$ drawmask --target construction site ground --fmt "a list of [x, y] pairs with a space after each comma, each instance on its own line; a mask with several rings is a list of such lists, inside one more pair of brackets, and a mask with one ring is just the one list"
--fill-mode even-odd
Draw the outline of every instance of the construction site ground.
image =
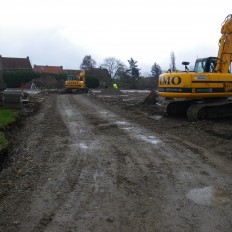
[[41, 104], [38, 112], [24, 119], [23, 126], [17, 127], [9, 133], [12, 145], [7, 158], [0, 173], [0, 232], [34, 232], [51, 231], [58, 232], [79, 231], [83, 232], [94, 231], [147, 232], [151, 231], [172, 232], [219, 231], [230, 232], [232, 227], [232, 204], [231, 200], [232, 188], [232, 120], [190, 122], [185, 118], [179, 118], [167, 117], [165, 109], [167, 103], [162, 99], [156, 104], [152, 105], [142, 104], [148, 92], [141, 91], [105, 92], [96, 91], [89, 94], [37, 94], [33, 99]]

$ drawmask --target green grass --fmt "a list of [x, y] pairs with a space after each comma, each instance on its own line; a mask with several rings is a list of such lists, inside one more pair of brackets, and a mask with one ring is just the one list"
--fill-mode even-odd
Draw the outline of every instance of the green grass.
[[5, 136], [4, 132], [1, 132], [0, 130], [0, 147], [4, 149], [7, 149], [9, 144], [8, 140], [5, 138]]
[[[16, 121], [17, 113], [18, 115], [18, 110], [14, 109], [0, 109], [0, 129], [4, 129], [6, 126]], [[3, 131], [0, 131], [0, 149], [7, 149], [9, 145], [9, 141], [6, 139], [5, 134]]]
[[2, 128], [14, 122], [15, 122], [17, 115], [18, 111], [14, 109], [0, 109], [0, 128]]

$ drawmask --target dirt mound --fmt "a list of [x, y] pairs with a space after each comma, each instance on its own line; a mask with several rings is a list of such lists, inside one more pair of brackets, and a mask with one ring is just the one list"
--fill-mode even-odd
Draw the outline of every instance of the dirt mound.
[[144, 103], [144, 104], [148, 104], [148, 105], [152, 104], [156, 104], [158, 101], [158, 97], [155, 91], [156, 90], [152, 90], [149, 95], [145, 98]]
[[120, 91], [121, 90], [116, 89], [113, 87], [109, 87], [105, 89], [101, 91], [102, 92], [98, 94], [103, 95], [121, 95], [124, 93]]

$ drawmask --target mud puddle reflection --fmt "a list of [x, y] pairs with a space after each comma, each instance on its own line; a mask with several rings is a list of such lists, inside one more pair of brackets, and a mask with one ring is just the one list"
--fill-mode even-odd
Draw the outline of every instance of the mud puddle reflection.
[[142, 132], [142, 131], [135, 127], [131, 124], [125, 121], [116, 121], [117, 126], [125, 131], [128, 131], [130, 135], [134, 137], [139, 140], [142, 140], [148, 143], [155, 145], [161, 142], [161, 140], [156, 137], [157, 136], [147, 134], [147, 133]]
[[225, 206], [229, 204], [231, 200], [230, 197], [229, 193], [227, 192], [223, 189], [219, 187], [203, 187], [205, 188], [194, 189], [189, 191], [186, 195], [187, 198], [197, 204], [204, 205], [220, 205]]
[[163, 116], [161, 115], [151, 115], [149, 118], [153, 119], [157, 121], [160, 121], [158, 120], [162, 119]]

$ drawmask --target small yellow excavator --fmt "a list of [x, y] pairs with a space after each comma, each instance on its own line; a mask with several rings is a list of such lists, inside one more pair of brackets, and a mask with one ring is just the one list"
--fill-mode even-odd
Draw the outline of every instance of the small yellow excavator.
[[188, 68], [189, 62], [185, 62], [181, 63], [185, 66], [185, 71], [181, 72], [172, 72], [170, 71], [159, 76], [158, 91], [160, 96], [172, 99], [167, 107], [167, 113], [170, 115], [185, 115], [191, 121], [206, 119], [212, 119], [228, 117], [232, 117], [232, 100], [229, 98], [232, 97], [232, 77], [231, 70], [232, 48], [232, 13], [225, 18], [221, 28], [221, 37], [219, 41], [218, 57], [210, 57], [197, 59], [195, 63], [194, 71], [190, 72]]
[[76, 72], [75, 75], [67, 75], [67, 80], [66, 80], [64, 85], [65, 89], [65, 93], [86, 93], [88, 92], [88, 88], [86, 87], [85, 80], [85, 72], [84, 70], [80, 70]]

